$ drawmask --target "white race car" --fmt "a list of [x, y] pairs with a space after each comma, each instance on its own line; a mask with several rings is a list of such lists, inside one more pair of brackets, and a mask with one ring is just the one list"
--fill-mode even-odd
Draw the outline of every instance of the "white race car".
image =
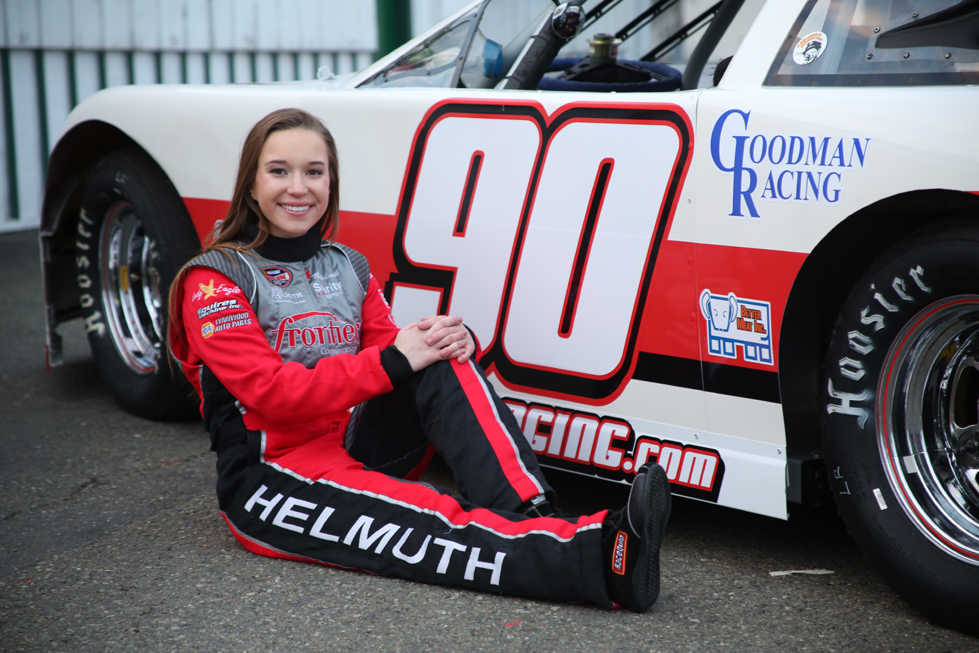
[[341, 239], [367, 255], [400, 323], [435, 312], [461, 314], [478, 339], [480, 358], [545, 466], [624, 483], [648, 460], [665, 467], [675, 494], [784, 519], [788, 504], [814, 502], [831, 493], [859, 545], [904, 598], [937, 622], [979, 634], [979, 88], [979, 3], [974, 0], [721, 0], [631, 60], [615, 57], [648, 22], [660, 20], [681, 0], [657, 0], [594, 41], [587, 57], [567, 57], [562, 48], [594, 34], [596, 21], [621, 1], [484, 0], [473, 4], [350, 79], [269, 85], [125, 87], [100, 92], [74, 110], [50, 158], [41, 230], [51, 365], [60, 362], [58, 324], [80, 317], [100, 368], [122, 406], [140, 415], [162, 419], [186, 410], [187, 387], [175, 382], [163, 351], [166, 286], [227, 209], [243, 134], [269, 110], [295, 105], [319, 115], [337, 137], [342, 170]]

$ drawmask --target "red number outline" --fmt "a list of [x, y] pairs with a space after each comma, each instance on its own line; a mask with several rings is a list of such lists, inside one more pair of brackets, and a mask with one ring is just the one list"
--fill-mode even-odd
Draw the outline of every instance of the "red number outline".
[[[474, 116], [499, 119], [531, 120], [536, 123], [541, 135], [540, 145], [525, 195], [500, 302], [494, 341], [481, 344], [480, 364], [490, 373], [494, 371], [505, 386], [515, 390], [594, 405], [608, 404], [621, 393], [634, 372], [640, 322], [660, 247], [669, 230], [692, 157], [693, 131], [688, 116], [677, 105], [648, 103], [625, 105], [594, 103], [568, 104], [550, 116], [539, 103], [513, 101], [493, 103], [455, 99], [437, 104], [430, 109], [416, 131], [399, 201], [392, 253], [397, 272], [390, 274], [384, 293], [393, 300], [395, 287], [403, 285], [442, 291], [438, 311], [446, 314], [454, 288], [456, 267], [412, 262], [405, 251], [404, 240], [419, 172], [423, 161], [428, 137], [437, 123], [444, 118]], [[660, 204], [638, 292], [634, 302], [627, 339], [620, 362], [612, 372], [599, 377], [525, 364], [510, 359], [502, 346], [512, 293], [534, 200], [551, 137], [564, 125], [580, 121], [661, 125], [673, 128], [679, 138], [679, 145], [665, 193]]]

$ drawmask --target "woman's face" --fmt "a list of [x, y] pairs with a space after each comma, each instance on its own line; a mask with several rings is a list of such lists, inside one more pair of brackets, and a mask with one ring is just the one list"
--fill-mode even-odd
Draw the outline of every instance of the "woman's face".
[[330, 193], [330, 184], [328, 150], [320, 134], [301, 128], [273, 132], [267, 139], [261, 151], [251, 195], [269, 222], [271, 235], [284, 238], [293, 238], [303, 235], [321, 219], [327, 209]]

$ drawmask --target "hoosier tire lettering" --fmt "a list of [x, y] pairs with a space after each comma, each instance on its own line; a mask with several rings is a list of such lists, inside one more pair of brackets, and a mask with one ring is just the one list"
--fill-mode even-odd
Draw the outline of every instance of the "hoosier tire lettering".
[[840, 512], [860, 546], [902, 598], [936, 621], [965, 632], [979, 634], [979, 490], [979, 332], [979, 228], [963, 221], [950, 221], [906, 239], [883, 254], [856, 285], [841, 311], [823, 363], [822, 430], [830, 481]]
[[102, 313], [98, 310], [87, 311], [94, 307], [96, 302], [91, 290], [94, 284], [92, 275], [96, 273], [92, 263], [94, 235], [92, 229], [94, 223], [83, 208], [79, 213], [79, 219], [77, 229], [76, 252], [76, 265], [78, 269], [77, 281], [80, 292], [79, 301], [81, 306], [86, 312], [84, 319], [86, 333], [94, 333], [101, 338], [105, 335], [106, 329]]
[[78, 302], [91, 349], [102, 376], [119, 404], [131, 413], [151, 419], [177, 418], [193, 412], [183, 375], [174, 376], [168, 363], [165, 343], [167, 290], [177, 270], [200, 245], [181, 199], [161, 170], [144, 152], [133, 149], [111, 153], [96, 166], [86, 182], [75, 228], [75, 255]]

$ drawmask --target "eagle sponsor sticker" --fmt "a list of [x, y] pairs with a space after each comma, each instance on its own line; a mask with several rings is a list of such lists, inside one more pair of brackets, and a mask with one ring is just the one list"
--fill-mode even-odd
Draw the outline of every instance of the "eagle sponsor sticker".
[[824, 51], [827, 44], [827, 37], [825, 33], [821, 32], [813, 32], [802, 38], [796, 46], [793, 52], [793, 59], [796, 64], [801, 65], [808, 65], [815, 61]]
[[628, 535], [625, 531], [619, 530], [616, 536], [612, 560], [612, 568], [615, 573], [619, 575], [625, 575], [626, 571], [626, 557], [628, 541]]
[[213, 278], [211, 278], [208, 284], [198, 283], [199, 289], [192, 294], [192, 299], [198, 302], [207, 301], [219, 295], [227, 296], [241, 294], [241, 290], [237, 285], [221, 284], [216, 286]]
[[269, 282], [278, 287], [286, 287], [292, 282], [292, 274], [287, 268], [276, 266], [268, 266], [270, 267], [261, 268], [262, 273], [265, 275]]

